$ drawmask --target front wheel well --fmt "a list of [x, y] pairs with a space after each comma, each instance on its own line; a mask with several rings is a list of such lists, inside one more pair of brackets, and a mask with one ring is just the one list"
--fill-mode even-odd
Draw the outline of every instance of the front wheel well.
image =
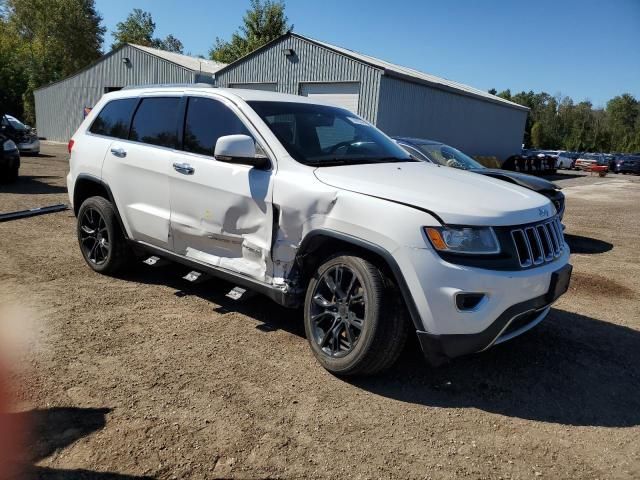
[[323, 234], [314, 235], [310, 240], [304, 242], [297, 254], [295, 264], [295, 269], [298, 276], [298, 281], [306, 287], [310, 278], [318, 267], [329, 257], [339, 252], [359, 256], [369, 261], [377, 267], [384, 273], [386, 278], [393, 279], [393, 273], [387, 262], [381, 255], [374, 252], [370, 249], [349, 241]]
[[404, 303], [416, 328], [422, 330], [421, 323], [417, 309], [409, 291], [404, 278], [398, 266], [386, 250], [362, 240], [330, 232], [314, 234], [303, 241], [298, 251], [290, 277], [293, 279], [299, 291], [305, 291], [316, 269], [328, 258], [337, 253], [343, 253], [361, 257], [369, 261], [379, 269], [390, 287], [399, 291]]

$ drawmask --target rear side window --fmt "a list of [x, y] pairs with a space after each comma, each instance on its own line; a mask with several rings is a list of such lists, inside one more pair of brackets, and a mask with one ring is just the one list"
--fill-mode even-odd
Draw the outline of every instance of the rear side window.
[[128, 135], [131, 116], [137, 102], [137, 98], [129, 98], [127, 99], [113, 100], [105, 105], [92, 124], [89, 130], [92, 133], [122, 139], [126, 139]]
[[238, 134], [251, 135], [235, 113], [222, 103], [216, 100], [197, 97], [189, 97], [185, 121], [183, 149], [188, 152], [213, 156], [218, 138], [222, 136]]
[[144, 143], [166, 147], [175, 148], [177, 140], [177, 117], [180, 98], [176, 97], [150, 97], [142, 100], [134, 116], [129, 137], [130, 140], [137, 141]]

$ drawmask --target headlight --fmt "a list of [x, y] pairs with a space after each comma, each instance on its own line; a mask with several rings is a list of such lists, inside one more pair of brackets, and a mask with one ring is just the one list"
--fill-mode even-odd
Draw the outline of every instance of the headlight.
[[458, 227], [446, 226], [444, 227], [424, 227], [425, 233], [436, 250], [443, 252], [462, 254], [496, 254], [500, 252], [500, 246], [492, 227]]
[[11, 140], [8, 140], [4, 142], [3, 146], [3, 150], [6, 151], [10, 151], [17, 150], [17, 147], [15, 143]]

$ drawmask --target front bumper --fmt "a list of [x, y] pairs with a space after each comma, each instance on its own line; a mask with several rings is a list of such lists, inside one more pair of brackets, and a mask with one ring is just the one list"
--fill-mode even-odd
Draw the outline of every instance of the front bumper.
[[39, 153], [40, 151], [40, 142], [37, 138], [30, 141], [17, 144], [18, 148], [21, 153]]
[[[571, 268], [568, 262], [570, 254], [568, 247], [565, 243], [561, 256], [546, 264], [528, 269], [503, 271], [453, 264], [443, 260], [431, 249], [398, 249], [394, 254], [405, 280], [415, 308], [410, 308], [423, 351], [431, 363], [438, 364], [447, 359], [481, 351], [496, 343], [500, 343], [521, 334], [542, 320], [556, 297], [550, 295], [555, 272]], [[465, 293], [477, 293], [485, 296], [475, 307], [461, 310], [456, 303], [456, 296]]]
[[545, 318], [549, 311], [550, 305], [545, 295], [514, 305], [501, 314], [488, 328], [481, 332], [473, 334], [437, 335], [422, 331], [417, 331], [418, 338], [424, 355], [432, 365], [439, 365], [453, 358], [486, 350], [492, 346], [519, 336], [537, 325]]

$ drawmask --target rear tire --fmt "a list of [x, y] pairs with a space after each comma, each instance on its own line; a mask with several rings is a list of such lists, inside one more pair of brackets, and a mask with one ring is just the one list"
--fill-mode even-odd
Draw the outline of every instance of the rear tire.
[[337, 375], [369, 375], [378, 373], [392, 366], [404, 348], [407, 336], [407, 325], [402, 306], [380, 270], [366, 259], [346, 254], [338, 254], [328, 259], [317, 269], [308, 286], [304, 309], [305, 332], [312, 351], [319, 362], [325, 369]]
[[15, 167], [11, 168], [7, 168], [6, 170], [0, 170], [0, 183], [6, 183], [4, 184], [13, 183], [17, 180], [19, 173], [19, 168]]
[[131, 253], [119, 224], [116, 212], [112, 204], [106, 198], [95, 196], [87, 199], [83, 202], [79, 210], [77, 220], [77, 233], [80, 249], [87, 264], [95, 271], [105, 274], [112, 275], [123, 271], [132, 258]]

